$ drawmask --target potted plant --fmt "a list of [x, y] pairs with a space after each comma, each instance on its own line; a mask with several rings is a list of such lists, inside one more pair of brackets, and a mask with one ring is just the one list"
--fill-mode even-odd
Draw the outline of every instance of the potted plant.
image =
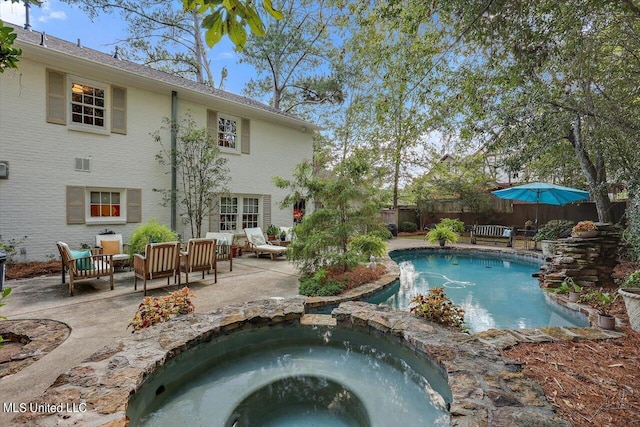
[[276, 226], [272, 224], [267, 228], [266, 233], [269, 241], [270, 240], [275, 240], [277, 235], [278, 237], [280, 234], [280, 229]]
[[640, 332], [640, 270], [638, 270], [628, 276], [625, 280], [622, 286], [618, 291], [618, 294], [622, 296], [624, 301], [630, 324], [633, 330]]
[[427, 233], [426, 238], [430, 243], [434, 243], [438, 242], [440, 245], [440, 247], [444, 247], [447, 242], [449, 242], [453, 244], [458, 242], [459, 238], [459, 234], [451, 229], [448, 225], [438, 224], [435, 228]]
[[579, 299], [582, 289], [571, 277], [567, 277], [563, 283], [567, 282], [566, 283], [569, 288], [569, 301], [572, 302], [577, 302]]
[[615, 329], [615, 318], [610, 314], [610, 310], [619, 295], [618, 293], [613, 296], [609, 292], [595, 291], [595, 300], [596, 306], [598, 310], [598, 326], [604, 329], [612, 330]]
[[572, 237], [583, 238], [592, 238], [597, 236], [598, 234], [597, 228], [594, 222], [587, 220], [583, 221], [579, 221], [572, 229]]

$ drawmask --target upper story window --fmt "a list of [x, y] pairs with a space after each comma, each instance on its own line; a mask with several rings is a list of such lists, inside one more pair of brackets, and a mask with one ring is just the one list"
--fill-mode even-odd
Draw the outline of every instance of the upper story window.
[[238, 132], [238, 119], [235, 117], [219, 114], [218, 119], [218, 146], [224, 148], [229, 148], [233, 150], [237, 150]]
[[101, 83], [51, 70], [47, 70], [47, 122], [64, 125], [72, 129], [105, 134], [109, 132], [127, 134], [127, 92], [125, 88]]
[[250, 120], [246, 118], [241, 118], [212, 110], [207, 110], [207, 130], [215, 142], [222, 152], [230, 154], [250, 154]]
[[83, 84], [73, 79], [71, 81], [71, 123], [96, 127], [103, 129], [105, 128], [105, 89], [91, 85]]

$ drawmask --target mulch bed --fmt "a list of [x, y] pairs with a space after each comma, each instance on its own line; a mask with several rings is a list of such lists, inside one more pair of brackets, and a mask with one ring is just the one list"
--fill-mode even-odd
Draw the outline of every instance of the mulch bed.
[[52, 261], [42, 262], [38, 261], [19, 263], [11, 263], [6, 266], [5, 276], [7, 280], [22, 279], [45, 276], [60, 275], [62, 270], [62, 266], [60, 261]]
[[[526, 376], [532, 378], [543, 387], [547, 400], [556, 408], [558, 415], [576, 427], [640, 425], [640, 334], [627, 326], [620, 331], [625, 334], [623, 338], [607, 340], [561, 341], [551, 343], [519, 344], [503, 351], [504, 355], [523, 364], [523, 371]], [[623, 260], [614, 272], [613, 278], [622, 279], [640, 267], [639, 265]], [[616, 317], [621, 318], [628, 324], [628, 320], [623, 300], [619, 298], [611, 311]]]
[[386, 268], [382, 265], [378, 264], [375, 270], [368, 267], [358, 267], [346, 272], [339, 270], [329, 270], [327, 280], [340, 282], [345, 284], [345, 290], [354, 288], [361, 285], [372, 282], [377, 280], [385, 274]]

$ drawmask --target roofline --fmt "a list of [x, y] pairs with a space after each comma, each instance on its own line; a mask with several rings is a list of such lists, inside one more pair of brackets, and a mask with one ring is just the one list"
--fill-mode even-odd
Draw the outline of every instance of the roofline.
[[[131, 68], [150, 71], [163, 77], [163, 79], [156, 79], [138, 72], [97, 60], [68, 53], [49, 46], [42, 46], [33, 39], [40, 39], [43, 33], [27, 31], [11, 23], [5, 23], [14, 28], [18, 36], [14, 42], [14, 47], [22, 49], [24, 58], [38, 60], [46, 63], [48, 59], [57, 60], [65, 68], [69, 70], [74, 69], [77, 74], [83, 70], [69, 66], [76, 65], [94, 69], [98, 67], [109, 80], [116, 81], [122, 80], [136, 84], [140, 87], [157, 92], [160, 87], [168, 91], [176, 91], [180, 94], [186, 94], [183, 99], [195, 101], [206, 104], [208, 100], [216, 105], [222, 105], [230, 107], [228, 112], [246, 116], [246, 112], [250, 112], [250, 117], [261, 118], [287, 125], [305, 132], [310, 131], [319, 131], [321, 127], [290, 114], [275, 110], [271, 107], [252, 99], [218, 89], [212, 88], [217, 92], [228, 96], [218, 96], [214, 93], [209, 93], [212, 87], [129, 61], [116, 59], [109, 54], [85, 47], [76, 47], [95, 56], [102, 56], [112, 62], [119, 61]], [[46, 34], [47, 42], [65, 43], [73, 47], [77, 46], [72, 43]], [[26, 40], [31, 33], [35, 35], [30, 40]], [[73, 74], [74, 71], [67, 71]]]

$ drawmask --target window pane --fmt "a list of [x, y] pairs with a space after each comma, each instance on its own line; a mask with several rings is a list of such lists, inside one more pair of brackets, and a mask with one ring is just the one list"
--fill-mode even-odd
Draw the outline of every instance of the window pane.
[[100, 193], [98, 192], [91, 192], [90, 195], [90, 200], [91, 204], [95, 204], [100, 203]]
[[98, 205], [91, 205], [90, 210], [90, 215], [93, 217], [99, 217], [100, 215], [100, 206]]
[[112, 192], [114, 193], [111, 193], [111, 203], [116, 204], [120, 204], [120, 193], [116, 192]]

